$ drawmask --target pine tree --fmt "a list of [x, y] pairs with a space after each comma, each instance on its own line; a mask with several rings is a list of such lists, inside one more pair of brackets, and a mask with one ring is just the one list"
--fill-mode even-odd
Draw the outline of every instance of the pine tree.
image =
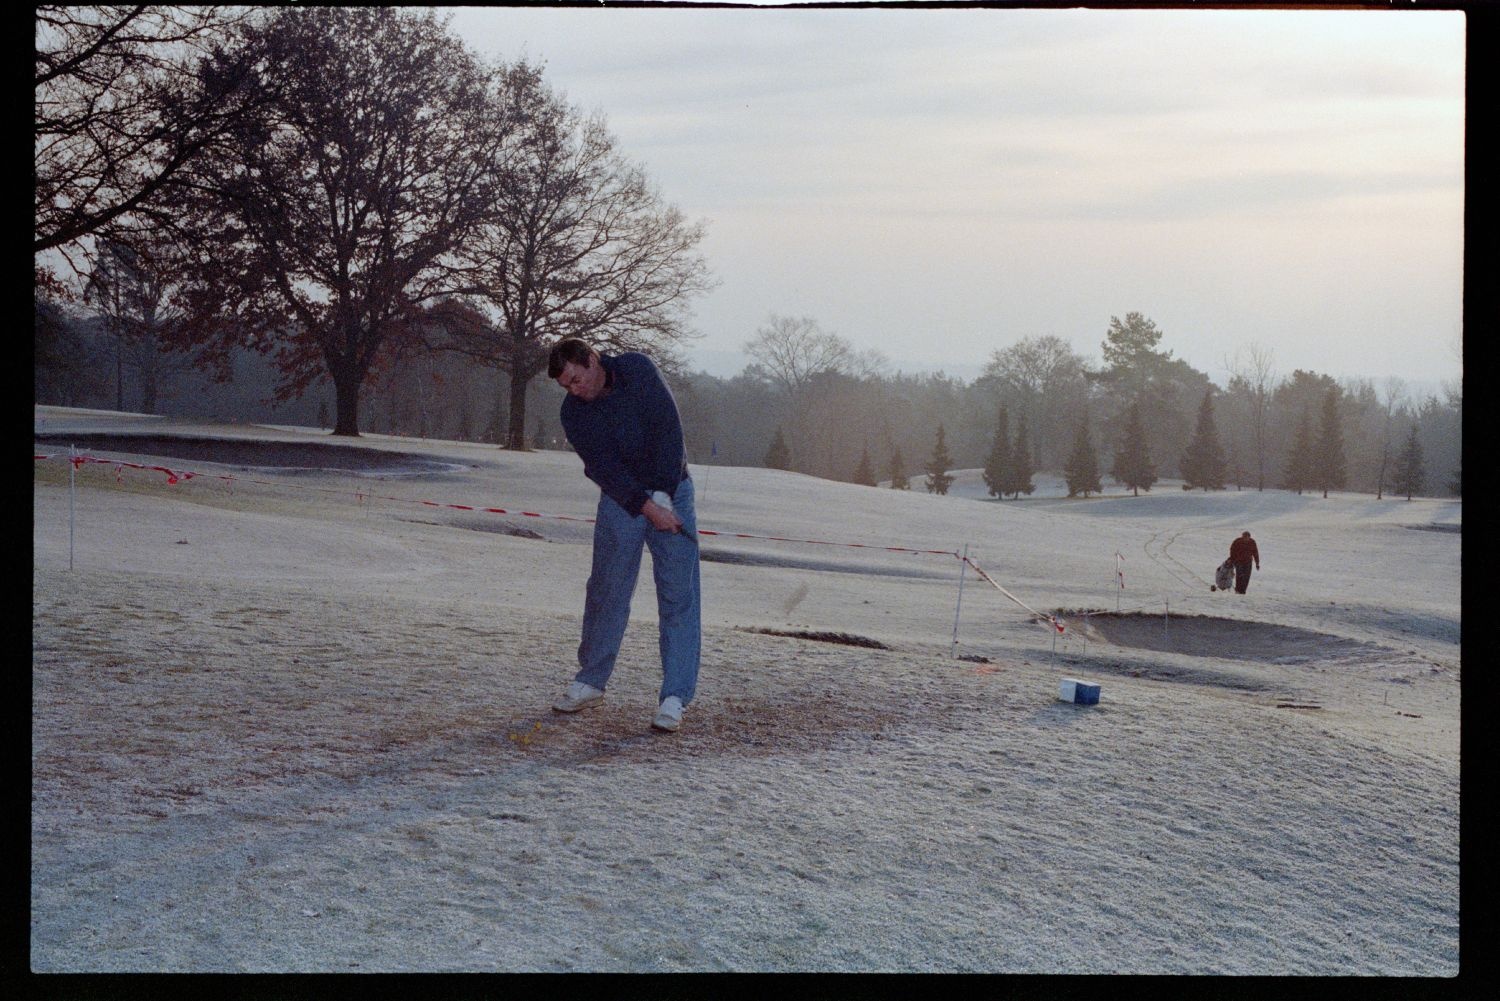
[[784, 438], [781, 428], [777, 427], [774, 438], [763, 460], [765, 467], [774, 469], [787, 470], [791, 468], [790, 452]]
[[1322, 495], [1326, 498], [1329, 490], [1342, 488], [1346, 481], [1346, 462], [1343, 445], [1342, 431], [1338, 408], [1340, 391], [1336, 385], [1329, 388], [1324, 398], [1319, 433], [1313, 452], [1314, 460], [1312, 485], [1322, 490]]
[[1111, 473], [1116, 479], [1132, 490], [1136, 497], [1142, 488], [1148, 492], [1157, 479], [1157, 473], [1150, 457], [1138, 403], [1132, 403], [1127, 416], [1127, 421], [1122, 442], [1115, 455]]
[[1200, 406], [1194, 435], [1180, 462], [1186, 488], [1223, 489], [1227, 462], [1218, 438], [1213, 410], [1212, 391], [1206, 391]]
[[1009, 466], [1010, 446], [1007, 409], [1003, 404], [999, 410], [995, 435], [991, 451], [984, 466], [983, 477], [990, 495], [1003, 497], [1005, 478]]
[[945, 429], [940, 422], [937, 432], [935, 447], [927, 466], [926, 489], [931, 493], [945, 495], [954, 479], [947, 472], [953, 462], [945, 445]]
[[1313, 445], [1312, 440], [1312, 426], [1310, 412], [1305, 410], [1295, 434], [1292, 450], [1289, 456], [1284, 475], [1284, 485], [1286, 489], [1294, 491], [1299, 494], [1312, 486]]
[[1079, 423], [1073, 447], [1065, 467], [1065, 477], [1068, 488], [1068, 496], [1073, 497], [1081, 493], [1085, 498], [1091, 493], [1102, 493], [1097, 456], [1090, 437], [1086, 418]]
[[1033, 482], [1034, 470], [1030, 447], [1028, 427], [1024, 413], [1020, 419], [1014, 448], [1011, 453], [1011, 475], [1007, 484], [1013, 497], [1023, 493], [1029, 495], [1036, 489]]
[[853, 482], [860, 485], [872, 486], [876, 485], [869, 457], [868, 444], [863, 449], [860, 461], [854, 473]]
[[899, 446], [895, 446], [890, 459], [891, 489], [906, 490], [910, 488], [909, 479], [905, 471], [905, 461]]
[[1425, 479], [1425, 467], [1422, 450], [1418, 437], [1417, 425], [1413, 424], [1407, 441], [1397, 461], [1393, 485], [1393, 492], [1405, 495], [1407, 500], [1411, 500], [1413, 495], [1422, 492]]

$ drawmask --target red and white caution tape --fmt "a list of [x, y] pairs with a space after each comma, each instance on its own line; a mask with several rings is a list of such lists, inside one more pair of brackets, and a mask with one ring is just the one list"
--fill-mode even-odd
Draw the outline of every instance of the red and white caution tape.
[[[699, 529], [696, 534], [703, 536], [838, 547], [911, 554], [948, 556], [961, 560], [1009, 599], [1041, 621], [1046, 621], [1060, 634], [1064, 629], [1063, 623], [1054, 616], [1038, 611], [1021, 601], [984, 571], [974, 560], [955, 551], [772, 536]], [[224, 474], [205, 474], [82, 454], [67, 456], [34, 453], [34, 460], [41, 461], [60, 457], [72, 462], [75, 468], [90, 463], [114, 466], [118, 478], [123, 467], [163, 473], [169, 485], [195, 478], [214, 479], [231, 483], [238, 480], [264, 485], [286, 486], [278, 482]], [[593, 524], [594, 518], [484, 506], [450, 503], [422, 499], [418, 500], [353, 491], [358, 503], [373, 499], [460, 511]], [[349, 491], [302, 486], [306, 490], [347, 495]]]
[[[194, 478], [200, 474], [194, 472], [173, 470], [164, 466], [134, 463], [121, 460], [103, 459], [83, 454], [78, 454], [68, 457], [75, 469], [86, 463], [95, 463], [115, 466], [118, 478], [119, 469], [130, 468], [161, 472], [166, 474], [168, 484], [175, 484], [180, 481]], [[37, 454], [33, 456], [37, 460], [51, 459], [58, 456]]]
[[972, 559], [966, 556], [959, 558], [1006, 597], [1019, 606], [1031, 613], [1040, 621], [1045, 620], [1059, 633], [1064, 632], [1064, 623], [1055, 616], [1041, 612], [1024, 603], [991, 577]]

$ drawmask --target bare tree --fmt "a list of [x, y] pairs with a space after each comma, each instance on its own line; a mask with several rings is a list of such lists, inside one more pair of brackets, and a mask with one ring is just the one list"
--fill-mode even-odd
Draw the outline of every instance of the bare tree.
[[1238, 348], [1226, 365], [1232, 376], [1242, 380], [1247, 391], [1250, 414], [1250, 435], [1255, 464], [1257, 490], [1265, 490], [1269, 445], [1269, 406], [1277, 387], [1272, 350], [1252, 342], [1242, 356]]
[[807, 316], [789, 317], [771, 313], [765, 325], [757, 329], [755, 337], [745, 343], [744, 350], [753, 359], [759, 374], [790, 397], [794, 396], [815, 376], [821, 373], [853, 374], [857, 353], [848, 341], [836, 334], [823, 331], [815, 319]]
[[545, 367], [549, 345], [563, 337], [579, 336], [602, 348], [650, 350], [670, 370], [670, 347], [689, 336], [687, 305], [691, 298], [711, 286], [705, 262], [696, 249], [706, 230], [663, 201], [640, 167], [622, 155], [602, 116], [583, 114], [544, 84], [541, 68], [521, 62], [505, 71], [499, 99], [522, 112], [524, 122], [496, 165], [501, 182], [486, 222], [463, 247], [464, 297], [432, 314], [443, 331], [442, 345], [509, 373], [509, 422], [503, 447], [526, 449], [525, 409], [528, 383]]
[[[359, 387], [381, 363], [393, 364], [430, 302], [453, 290], [452, 257], [486, 219], [497, 197], [497, 170], [515, 120], [491, 99], [493, 75], [451, 35], [433, 13], [399, 8], [279, 8], [264, 24], [251, 27], [230, 60], [250, 58], [259, 77], [281, 79], [284, 85], [262, 113], [241, 123], [183, 172], [173, 186], [189, 233], [182, 265], [194, 282], [200, 352], [210, 360], [240, 345], [271, 353], [283, 377], [277, 397], [288, 400], [325, 375], [335, 384], [335, 435], [359, 434]], [[218, 62], [204, 66], [205, 80], [216, 78]]]
[[85, 301], [96, 306], [113, 346], [116, 409], [125, 409], [124, 378], [127, 367], [135, 373], [141, 392], [140, 411], [156, 414], [162, 385], [167, 376], [188, 368], [189, 358], [175, 349], [184, 314], [176, 298], [178, 287], [158, 264], [159, 258], [109, 238], [101, 237], [84, 293]]
[[221, 59], [213, 76], [202, 77], [192, 97], [185, 97], [181, 83], [194, 72], [202, 57], [225, 41], [231, 28], [252, 15], [245, 7], [110, 5], [84, 6], [45, 5], [35, 8], [35, 184], [34, 253], [57, 250], [79, 274], [86, 270], [81, 240], [105, 232], [120, 241], [163, 222], [159, 198], [165, 185], [191, 160], [268, 95], [256, 87], [247, 63]]
[[743, 349], [755, 360], [745, 373], [772, 390], [781, 424], [786, 428], [798, 471], [847, 480], [856, 461], [849, 444], [872, 427], [889, 427], [889, 388], [884, 379], [890, 363], [878, 349], [859, 350], [838, 334], [823, 331], [813, 317], [785, 317], [773, 313]]
[[1382, 499], [1388, 470], [1392, 455], [1394, 432], [1398, 411], [1407, 395], [1407, 388], [1404, 380], [1399, 377], [1392, 376], [1387, 378], [1381, 386], [1380, 399], [1383, 418], [1383, 428], [1380, 461], [1376, 485], [1377, 499]]
[[1066, 342], [1055, 335], [1025, 338], [1005, 348], [993, 351], [978, 382], [993, 385], [1001, 403], [1026, 416], [1032, 431], [1032, 463], [1038, 468], [1048, 465], [1047, 457], [1059, 461], [1074, 443], [1068, 431], [1086, 417], [1088, 394], [1085, 363]]

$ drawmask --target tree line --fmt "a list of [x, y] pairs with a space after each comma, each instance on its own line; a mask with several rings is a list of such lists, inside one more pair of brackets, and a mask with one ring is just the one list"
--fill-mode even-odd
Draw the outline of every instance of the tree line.
[[980, 469], [990, 496], [1013, 499], [1031, 493], [1037, 472], [1060, 473], [1074, 495], [1100, 493], [1105, 474], [1136, 494], [1170, 478], [1189, 488], [1336, 490], [1454, 495], [1460, 493], [1462, 388], [1458, 381], [1443, 385], [1442, 394], [1417, 395], [1404, 380], [1336, 379], [1300, 369], [1280, 377], [1270, 351], [1254, 345], [1225, 362], [1230, 375], [1223, 388], [1162, 347], [1163, 333], [1148, 316], [1132, 311], [1103, 325], [1100, 364], [1085, 358], [1056, 336], [1025, 337], [992, 351], [979, 376], [968, 383], [945, 375], [892, 373], [877, 352], [860, 352], [812, 318], [771, 315], [744, 346], [753, 363], [730, 380], [696, 374], [681, 381], [697, 412], [688, 430], [696, 461], [770, 466], [835, 479], [947, 491], [952, 469]]

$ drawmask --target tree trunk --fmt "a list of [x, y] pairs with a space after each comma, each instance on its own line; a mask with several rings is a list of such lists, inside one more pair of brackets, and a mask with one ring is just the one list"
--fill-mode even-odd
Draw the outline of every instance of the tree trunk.
[[1387, 441], [1383, 444], [1381, 461], [1377, 478], [1377, 500], [1383, 499], [1383, 492], [1384, 480], [1387, 470], [1389, 455], [1389, 441], [1387, 435]]
[[510, 372], [510, 391], [508, 427], [503, 447], [509, 450], [528, 451], [525, 437], [525, 414], [526, 394], [529, 378], [523, 365], [513, 365]]
[[124, 356], [125, 347], [123, 333], [117, 330], [115, 339], [116, 385], [116, 399], [115, 410], [124, 412], [123, 382]]
[[156, 414], [158, 397], [159, 349], [154, 332], [148, 331], [141, 346], [140, 359], [140, 371], [142, 400], [141, 409], [144, 414]]
[[331, 373], [335, 385], [336, 403], [334, 435], [358, 437], [359, 399], [359, 391], [362, 380], [357, 372], [350, 371], [351, 366], [339, 366], [337, 370]]

